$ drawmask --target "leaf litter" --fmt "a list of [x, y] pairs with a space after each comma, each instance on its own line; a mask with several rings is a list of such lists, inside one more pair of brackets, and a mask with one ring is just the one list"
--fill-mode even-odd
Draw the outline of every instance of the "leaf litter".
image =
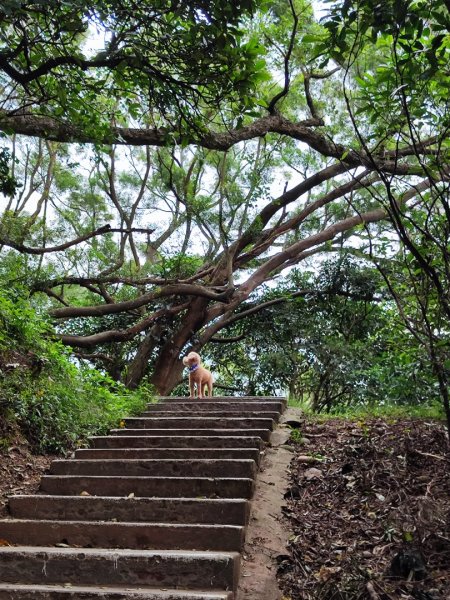
[[[441, 421], [404, 419], [388, 420], [375, 418], [356, 422], [338, 419], [323, 421], [305, 419], [300, 428], [303, 438], [288, 442], [295, 450], [290, 469], [290, 487], [286, 490], [283, 511], [291, 535], [288, 544], [289, 554], [279, 556], [278, 577], [284, 600], [450, 600], [450, 455], [446, 431]], [[318, 459], [314, 468], [305, 456]]]

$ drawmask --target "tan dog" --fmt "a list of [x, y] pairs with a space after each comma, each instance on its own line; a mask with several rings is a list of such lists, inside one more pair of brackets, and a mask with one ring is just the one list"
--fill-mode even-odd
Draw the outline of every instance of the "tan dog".
[[211, 372], [202, 366], [201, 365], [201, 357], [195, 352], [190, 352], [187, 356], [183, 357], [182, 361], [185, 366], [189, 368], [189, 377], [190, 397], [195, 398], [195, 385], [197, 389], [197, 394], [199, 398], [203, 398], [204, 396], [205, 387], [207, 387], [209, 397], [211, 397], [213, 393], [213, 385], [214, 381]]

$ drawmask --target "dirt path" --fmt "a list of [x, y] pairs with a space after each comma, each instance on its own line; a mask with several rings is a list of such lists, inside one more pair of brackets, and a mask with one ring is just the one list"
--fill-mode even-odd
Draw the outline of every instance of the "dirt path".
[[[283, 493], [289, 484], [288, 468], [293, 456], [291, 448], [285, 446], [290, 436], [290, 430], [282, 425], [271, 435], [271, 446], [266, 448], [261, 464], [261, 470], [257, 479], [255, 494], [253, 498], [250, 521], [247, 531], [245, 547], [241, 564], [241, 577], [237, 600], [278, 600], [282, 595], [277, 582], [277, 558], [285, 554], [289, 531], [283, 518], [282, 507], [284, 503]], [[281, 419], [281, 424], [291, 419], [298, 418], [299, 411], [295, 409], [287, 409]]]

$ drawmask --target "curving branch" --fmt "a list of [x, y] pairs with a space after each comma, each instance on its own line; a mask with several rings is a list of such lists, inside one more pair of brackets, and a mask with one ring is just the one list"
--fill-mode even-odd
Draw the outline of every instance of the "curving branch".
[[135, 231], [144, 232], [152, 232], [153, 230], [144, 229], [134, 230], [128, 230], [117, 228], [112, 228], [109, 224], [101, 227], [91, 232], [76, 238], [75, 239], [56, 246], [37, 248], [30, 247], [12, 240], [8, 238], [0, 237], [0, 244], [14, 249], [22, 253], [26, 254], [41, 255], [47, 253], [62, 251], [86, 241], [100, 235], [109, 233]]
[[[140, 146], [169, 146], [188, 143], [198, 145], [207, 149], [224, 151], [241, 142], [258, 138], [273, 133], [288, 137], [304, 143], [325, 157], [333, 158], [345, 164], [347, 168], [364, 166], [372, 169], [376, 167], [388, 173], [403, 175], [423, 175], [423, 170], [418, 166], [398, 162], [395, 157], [387, 156], [382, 152], [375, 154], [363, 150], [359, 151], [353, 150], [339, 143], [334, 142], [315, 128], [322, 126], [324, 122], [320, 119], [308, 119], [297, 122], [293, 122], [277, 113], [256, 119], [253, 123], [243, 127], [222, 132], [212, 131], [206, 134], [198, 131], [193, 131], [189, 134], [181, 134], [162, 128], [145, 129], [113, 127], [100, 139], [69, 123], [51, 117], [29, 113], [10, 115], [0, 112], [0, 131], [13, 131], [19, 134], [64, 142], [95, 143]], [[404, 156], [415, 155], [414, 149], [400, 149]]]
[[232, 288], [219, 293], [216, 292], [211, 289], [201, 286], [192, 284], [172, 284], [158, 289], [128, 301], [119, 302], [112, 304], [103, 304], [94, 306], [80, 307], [67, 307], [55, 309], [50, 311], [50, 315], [54, 318], [62, 319], [76, 317], [94, 317], [130, 311], [144, 306], [157, 299], [173, 296], [185, 296], [200, 297], [219, 302], [227, 302], [233, 292]]
[[[290, 76], [289, 63], [294, 46], [299, 20], [292, 0], [289, 0], [289, 4], [293, 19], [293, 25], [290, 37], [289, 45], [284, 60], [284, 85], [282, 90], [272, 98], [267, 108], [269, 114], [275, 114], [275, 107], [278, 102], [288, 94], [290, 85]], [[312, 113], [314, 118], [317, 116]]]
[[141, 332], [146, 329], [159, 318], [174, 315], [186, 309], [189, 303], [185, 303], [171, 308], [164, 308], [157, 311], [146, 317], [134, 325], [124, 330], [109, 330], [87, 336], [82, 336], [63, 334], [54, 336], [63, 343], [72, 347], [87, 348], [92, 348], [100, 344], [109, 344], [117, 342], [124, 342], [132, 339]]

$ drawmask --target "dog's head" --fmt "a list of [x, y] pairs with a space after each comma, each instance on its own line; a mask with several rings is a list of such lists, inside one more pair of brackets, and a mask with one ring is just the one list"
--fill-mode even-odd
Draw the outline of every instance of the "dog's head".
[[194, 352], [189, 352], [182, 360], [183, 364], [187, 367], [191, 367], [194, 365], [200, 365], [201, 363], [201, 359], [198, 353]]

